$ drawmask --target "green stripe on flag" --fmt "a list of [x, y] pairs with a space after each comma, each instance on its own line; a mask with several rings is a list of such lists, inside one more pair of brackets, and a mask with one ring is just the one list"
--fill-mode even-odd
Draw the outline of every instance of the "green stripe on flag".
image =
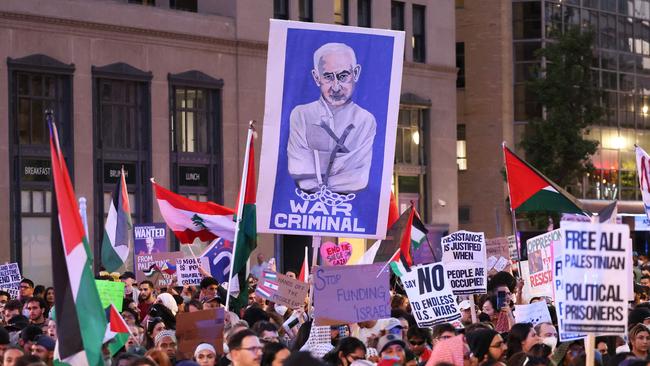
[[119, 269], [123, 265], [123, 261], [116, 251], [111, 242], [107, 231], [104, 231], [101, 254], [102, 264], [108, 272], [113, 272]]
[[563, 195], [553, 191], [543, 189], [537, 192], [517, 208], [517, 212], [524, 212], [547, 211], [566, 213], [572, 213], [583, 214], [581, 208], [577, 206]]
[[406, 272], [404, 266], [400, 262], [396, 262], [394, 261], [390, 263], [390, 266], [394, 274], [398, 277], [402, 277], [404, 272]]
[[411, 235], [411, 243], [414, 250], [417, 250], [422, 244], [426, 239], [426, 234], [418, 229], [416, 226], [412, 226]]
[[[90, 366], [103, 366], [102, 345], [107, 323], [105, 313], [103, 310], [91, 268], [91, 263], [87, 260], [86, 263], [81, 264], [83, 267], [74, 306], [76, 307], [83, 343], [87, 358]], [[84, 236], [83, 241], [84, 250], [89, 253], [90, 249], [86, 239]]]

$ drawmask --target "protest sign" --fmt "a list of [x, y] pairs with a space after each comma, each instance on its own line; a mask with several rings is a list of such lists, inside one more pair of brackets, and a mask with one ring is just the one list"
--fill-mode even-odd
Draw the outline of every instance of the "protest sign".
[[449, 322], [459, 319], [461, 316], [457, 303], [442, 263], [441, 262], [411, 267], [411, 271], [404, 274], [401, 278], [411, 306], [413, 314], [419, 327], [429, 327], [441, 323]]
[[[553, 268], [553, 297], [555, 301], [555, 308], [558, 321], [558, 335], [560, 342], [564, 342], [581, 339], [587, 336], [586, 334], [573, 332], [567, 332], [563, 331], [564, 313], [565, 304], [563, 300], [557, 298], [557, 293], [564, 290], [562, 264], [562, 247], [563, 243], [560, 242], [557, 246], [552, 246], [552, 255], [554, 263]], [[527, 282], [529, 278], [527, 274], [528, 266], [524, 266], [524, 262], [522, 262], [523, 277]], [[529, 291], [530, 286], [527, 284], [524, 288], [524, 292]]]
[[178, 286], [186, 286], [184, 285], [194, 286], [199, 285], [204, 276], [199, 269], [200, 266], [207, 274], [210, 269], [207, 257], [199, 257], [197, 258], [180, 258], [176, 259], [176, 266], [177, 282]]
[[332, 242], [326, 242], [320, 246], [320, 251], [321, 257], [324, 262], [329, 265], [345, 265], [349, 259], [352, 255], [352, 247], [350, 243], [346, 242], [339, 243], [338, 245]]
[[149, 255], [136, 255], [136, 262], [135, 270], [136, 277], [136, 281], [139, 282], [146, 280], [152, 281], [156, 287], [165, 287], [170, 285], [176, 277], [176, 259], [185, 257], [182, 252], [166, 252], [162, 253], [156, 253]]
[[443, 237], [441, 243], [443, 252], [442, 256], [444, 265], [452, 288], [455, 295], [478, 294], [487, 293], [486, 252], [485, 238], [484, 233], [472, 232], [462, 230]]
[[516, 235], [512, 235], [507, 237], [510, 255], [511, 260], [515, 261], [519, 261], [520, 260], [518, 251], [517, 242], [517, 238], [514, 236]]
[[551, 296], [553, 289], [553, 267], [552, 248], [558, 245], [561, 241], [561, 230], [557, 229], [527, 240], [526, 244], [528, 257], [528, 273], [527, 282], [530, 287], [530, 296]]
[[259, 295], [268, 300], [278, 304], [284, 305], [290, 308], [294, 309], [302, 307], [307, 296], [309, 285], [305, 282], [294, 279], [282, 274], [272, 271], [264, 270], [255, 292]]
[[135, 255], [143, 255], [166, 252], [167, 251], [166, 232], [166, 223], [150, 223], [146, 224], [133, 224], [134, 244], [134, 251]]
[[504, 237], [498, 237], [500, 238], [486, 239], [486, 249], [487, 263], [486, 268], [488, 276], [491, 276], [501, 271], [512, 273], [509, 243], [508, 239]]
[[19, 290], [20, 282], [22, 279], [19, 268], [17, 263], [10, 263], [6, 264], [0, 265], [0, 289], [4, 290], [10, 293], [12, 299], [14, 298], [18, 298], [19, 294]]
[[555, 295], [558, 306], [558, 317], [561, 332], [580, 332], [593, 335], [624, 334], [626, 330], [628, 313], [627, 309], [628, 289], [632, 265], [629, 261], [631, 248], [626, 246], [629, 230], [628, 225], [608, 224], [598, 224], [575, 222], [561, 222], [562, 234], [556, 264], [562, 267], [555, 270], [560, 271], [561, 287], [556, 289]]
[[222, 238], [218, 238], [211, 243], [204, 251], [201, 255], [201, 257], [207, 257], [210, 268], [210, 274], [219, 282], [228, 282], [233, 247], [232, 243]]
[[546, 301], [538, 301], [531, 304], [520, 304], [515, 305], [514, 314], [515, 319], [516, 323], [531, 323], [534, 325], [545, 322], [552, 323], [551, 316]]
[[379, 264], [344, 266], [319, 266], [314, 269], [314, 317], [317, 325], [334, 325], [386, 318], [390, 317], [390, 298], [389, 271], [383, 271], [377, 276], [384, 264]]
[[224, 308], [203, 310], [192, 312], [181, 312], [177, 314], [176, 325], [176, 335], [178, 339], [178, 345], [179, 359], [192, 359], [195, 348], [201, 343], [207, 343], [213, 345], [218, 354], [222, 354], [223, 350], [224, 314]]
[[[383, 239], [386, 234], [391, 180], [393, 169], [403, 61], [404, 32], [303, 22], [280, 21], [271, 19], [269, 32], [264, 127], [259, 178], [257, 197], [257, 218], [258, 232], [284, 234]], [[333, 60], [340, 60], [350, 65], [350, 69], [333, 71]], [[333, 82], [347, 86], [334, 94], [329, 91]]]
[[99, 295], [102, 306], [105, 310], [112, 303], [120, 313], [122, 311], [124, 294], [125, 290], [125, 285], [123, 282], [119, 282], [104, 280], [95, 280], [96, 285]]

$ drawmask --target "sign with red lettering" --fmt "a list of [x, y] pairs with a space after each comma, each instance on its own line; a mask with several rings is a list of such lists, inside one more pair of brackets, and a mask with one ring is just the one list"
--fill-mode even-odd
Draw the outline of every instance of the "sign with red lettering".
[[332, 265], [345, 265], [348, 261], [352, 254], [352, 245], [347, 242], [343, 242], [338, 245], [332, 242], [326, 242], [321, 246], [320, 251], [321, 257], [327, 264]]
[[561, 229], [557, 229], [535, 237], [528, 239], [526, 243], [528, 256], [528, 275], [525, 280], [529, 286], [529, 294], [532, 296], [550, 296], [553, 291], [553, 263], [552, 248], [560, 243], [562, 239]]

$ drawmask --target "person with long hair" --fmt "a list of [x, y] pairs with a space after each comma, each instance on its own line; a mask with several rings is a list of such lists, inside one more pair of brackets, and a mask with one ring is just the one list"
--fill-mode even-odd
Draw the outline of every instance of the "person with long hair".
[[532, 323], [516, 323], [511, 329], [507, 338], [507, 344], [508, 348], [507, 355], [508, 358], [518, 352], [522, 352], [528, 353], [535, 344], [541, 343], [541, 340], [533, 327]]
[[282, 366], [285, 359], [289, 357], [290, 353], [289, 349], [285, 345], [281, 343], [275, 342], [270, 342], [265, 344], [263, 351], [261, 362], [261, 366]]
[[340, 340], [334, 349], [326, 354], [323, 358], [329, 365], [336, 366], [348, 366], [356, 360], [365, 359], [366, 357], [366, 348], [363, 342], [356, 338], [352, 337], [347, 337]]
[[50, 310], [54, 307], [55, 303], [55, 297], [54, 288], [52, 287], [48, 287], [45, 291], [44, 298], [46, 302], [47, 306], [47, 314], [49, 314]]
[[145, 348], [150, 349], [154, 347], [154, 340], [157, 335], [162, 331], [166, 329], [165, 323], [162, 318], [158, 317], [148, 317], [145, 338]]

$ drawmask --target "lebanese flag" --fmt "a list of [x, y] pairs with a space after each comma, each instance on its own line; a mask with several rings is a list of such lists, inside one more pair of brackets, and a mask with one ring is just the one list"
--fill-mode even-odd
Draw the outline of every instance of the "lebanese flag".
[[504, 142], [503, 148], [509, 192], [511, 209], [521, 212], [549, 211], [565, 213], [589, 214], [573, 196], [554, 183], [506, 147]]
[[56, 126], [52, 119], [52, 115], [47, 116], [50, 133], [51, 169], [54, 190], [52, 208], [52, 213], [59, 220], [52, 225], [53, 231], [51, 245], [53, 283], [55, 291], [56, 324], [59, 331], [56, 348], [56, 360], [75, 366], [104, 366], [102, 355], [102, 339], [106, 329], [106, 320], [93, 275], [91, 253], [79, 212], [76, 196], [60, 146]]
[[171, 228], [181, 244], [191, 244], [198, 238], [201, 242], [208, 243], [219, 237], [223, 238], [230, 241], [234, 241], [235, 225], [233, 218], [234, 211], [232, 209], [218, 205], [212, 202], [202, 202], [191, 200], [183, 196], [174, 193], [155, 183], [152, 177], [152, 182], [161, 214], [168, 227]]

